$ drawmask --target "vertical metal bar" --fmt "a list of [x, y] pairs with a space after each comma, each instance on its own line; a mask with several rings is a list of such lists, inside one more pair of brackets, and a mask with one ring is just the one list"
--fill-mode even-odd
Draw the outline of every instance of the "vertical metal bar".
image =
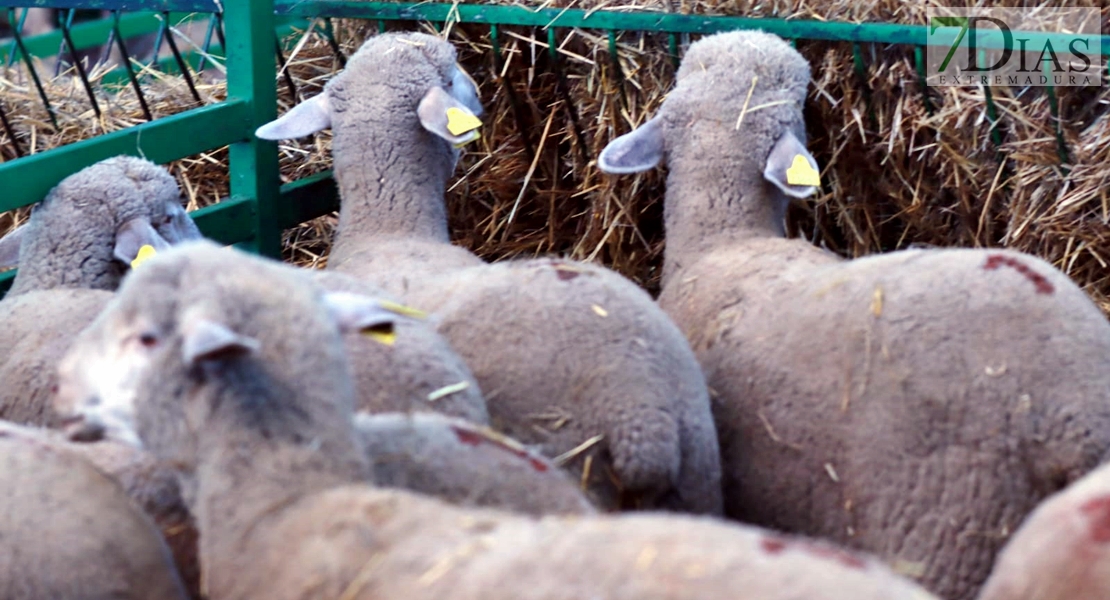
[[1069, 152], [1066, 141], [1064, 137], [1059, 112], [1059, 104], [1057, 95], [1054, 86], [1051, 82], [1052, 78], [1051, 70], [1044, 64], [1043, 69], [1048, 77], [1049, 83], [1046, 90], [1048, 96], [1050, 111], [1052, 117], [1057, 145], [1057, 150], [1061, 165], [1065, 172], [1069, 171], [1064, 165], [1070, 161]]
[[[329, 18], [323, 18], [324, 25], [323, 32], [328, 43], [339, 63], [341, 68], [345, 68], [347, 60], [338, 42], [331, 19]], [[378, 21], [379, 25], [385, 22]]]
[[17, 157], [22, 157], [24, 154], [21, 146], [17, 138], [14, 129], [8, 120], [7, 115], [3, 108], [3, 103], [0, 101], [0, 122], [11, 141]]
[[[999, 127], [999, 121], [997, 108], [993, 100], [993, 96], [989, 85], [983, 86], [984, 92], [987, 115], [991, 124], [990, 129], [990, 136], [992, 141], [996, 148], [1000, 147], [1002, 143], [1001, 134]], [[980, 67], [985, 58], [985, 51], [980, 50], [977, 57]]]
[[[252, 122], [252, 129], [276, 118], [276, 66], [273, 58], [272, 37], [275, 29], [273, 0], [237, 0], [223, 3], [223, 16], [229, 29], [227, 39], [227, 63], [228, 97], [247, 101]], [[282, 249], [282, 207], [278, 204], [279, 168], [276, 143], [255, 138], [252, 133], [248, 139], [232, 144], [229, 152], [231, 196], [251, 198], [255, 209], [255, 234], [250, 246], [253, 251], [274, 258], [280, 258]]]
[[148, 122], [153, 120], [153, 116], [134, 70], [126, 43], [121, 34], [120, 29], [120, 11], [116, 10], [112, 12], [114, 16], [113, 26], [116, 42], [120, 51], [122, 60], [130, 82], [139, 100], [144, 116]]
[[925, 49], [920, 46], [914, 46], [915, 66], [918, 74], [919, 82], [923, 104], [929, 116], [934, 114], [934, 107], [928, 93], [927, 68], [925, 61]]
[[290, 94], [291, 100], [297, 102], [297, 88], [290, 72], [286, 67], [286, 58], [282, 49], [281, 41], [276, 34], [274, 37], [274, 45], [280, 73], [282, 73], [284, 82]]
[[[112, 47], [115, 43], [115, 39], [117, 34], [114, 28], [109, 31], [109, 36], [103, 47], [99, 56], [96, 61], [96, 65], [107, 64], [111, 56]], [[117, 10], [112, 12], [118, 12]]]
[[513, 112], [515, 122], [526, 152], [529, 163], [535, 159], [535, 146], [527, 128], [522, 105], [516, 92], [511, 83], [504, 80], [501, 75], [503, 68], [503, 58], [499, 41], [499, 30], [497, 24], [490, 24], [490, 31], [491, 44], [493, 52], [494, 72], [496, 79], [503, 87]]
[[501, 51], [499, 40], [499, 29], [497, 24], [495, 23], [490, 24], [490, 32], [489, 34], [492, 48], [494, 53], [493, 57], [494, 61], [494, 65], [498, 74], [500, 73]]
[[87, 73], [82, 62], [77, 56], [77, 52], [70, 33], [70, 27], [76, 10], [70, 8], [68, 17], [62, 25], [62, 33], [65, 44], [69, 48], [69, 52], [90, 102], [95, 114], [99, 120], [102, 116], [101, 111], [97, 101]]
[[556, 31], [554, 27], [548, 27], [547, 32], [548, 50], [552, 65], [552, 71], [556, 76], [557, 90], [567, 110], [583, 163], [588, 163], [589, 159], [585, 137], [581, 125], [577, 109], [570, 94], [569, 85], [562, 70], [561, 62], [558, 56]]
[[223, 12], [219, 13], [216, 13], [215, 16], [217, 23], [216, 29], [216, 33], [221, 45], [225, 50], [226, 55], [227, 44], [224, 31], [224, 25]]
[[[54, 78], [58, 77], [61, 71], [63, 64], [62, 57], [66, 47], [66, 42], [64, 39], [59, 42], [59, 45], [54, 66]], [[66, 28], [66, 19], [64, 18], [58, 19], [55, 15], [55, 25], [61, 29]], [[70, 9], [69, 14], [69, 19], [73, 19], [74, 11]]]
[[198, 74], [204, 71], [206, 61], [208, 60], [208, 56], [214, 31], [217, 24], [217, 18], [213, 14], [209, 19], [204, 40], [202, 46], [203, 51], [197, 67]]
[[151, 61], [147, 66], [148, 68], [157, 69], [159, 65], [159, 57], [168, 25], [168, 22], [163, 21], [156, 34], [152, 52]]
[[673, 33], [668, 33], [668, 49], [672, 63], [675, 69], [679, 69], [680, 63], [677, 36]]
[[555, 69], [561, 74], [559, 63], [557, 48], [557, 41], [555, 29], [554, 27], [547, 27], [547, 40], [549, 57], [553, 64]]
[[867, 107], [868, 117], [870, 126], [874, 130], [878, 130], [877, 121], [873, 108], [870, 86], [867, 80], [867, 71], [859, 44], [852, 43], [853, 61], [858, 82], [862, 89], [862, 93]]
[[170, 15], [169, 11], [164, 11], [163, 16], [166, 33], [166, 40], [170, 48], [176, 63], [191, 93], [198, 105], [203, 105], [203, 101], [197, 91], [189, 68], [187, 64], [184, 60], [177, 46], [170, 24]]
[[[59, 128], [55, 111], [49, 100], [33, 62], [31, 54], [28, 51], [24, 43], [21, 32], [18, 29], [14, 31], [14, 39], [16, 43], [23, 61], [31, 76], [37, 91], [54, 129], [58, 130]], [[9, 16], [14, 15], [14, 9], [9, 9]]]
[[618, 89], [623, 109], [627, 110], [628, 104], [625, 88], [625, 77], [620, 64], [616, 40], [616, 34], [614, 30], [607, 30], [608, 51], [616, 76]]
[[24, 10], [18, 18], [18, 25], [14, 7], [9, 7], [7, 12], [8, 16], [8, 22], [12, 25], [13, 31], [13, 40], [9, 48], [7, 66], [10, 67], [14, 64], [17, 46], [14, 37], [20, 35], [24, 26], [28, 11]]

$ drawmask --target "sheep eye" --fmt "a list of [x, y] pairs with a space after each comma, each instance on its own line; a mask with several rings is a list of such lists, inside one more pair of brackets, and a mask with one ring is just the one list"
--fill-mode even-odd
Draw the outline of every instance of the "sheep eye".
[[151, 332], [145, 332], [139, 335], [139, 341], [142, 346], [148, 348], [154, 347], [159, 342], [158, 337], [155, 333]]
[[172, 222], [173, 218], [172, 215], [167, 215], [162, 219], [161, 223], [164, 225], [168, 225]]

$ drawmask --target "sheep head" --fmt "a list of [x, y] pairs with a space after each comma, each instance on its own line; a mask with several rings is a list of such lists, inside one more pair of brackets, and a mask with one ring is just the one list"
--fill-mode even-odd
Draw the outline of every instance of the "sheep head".
[[115, 288], [123, 274], [145, 246], [147, 252], [164, 250], [175, 244], [202, 238], [201, 233], [180, 203], [180, 191], [175, 180], [165, 169], [145, 160], [128, 156], [118, 156], [94, 164], [62, 180], [41, 203], [34, 206], [29, 221], [0, 239], [0, 268], [17, 266], [21, 260], [30, 264], [42, 263], [59, 249], [92, 255], [103, 254], [105, 260], [117, 261], [109, 273], [86, 272], [104, 267], [84, 266], [78, 276], [87, 278], [85, 287]]
[[[327, 84], [323, 93], [296, 106], [280, 118], [259, 128], [256, 133], [259, 138], [274, 140], [299, 138], [332, 127], [336, 132], [336, 144], [341, 145], [344, 131], [362, 132], [365, 124], [374, 124], [373, 135], [408, 139], [419, 127], [457, 148], [478, 138], [482, 110], [476, 84], [457, 62], [455, 49], [452, 45], [434, 36], [416, 33], [378, 35], [371, 38], [350, 58], [345, 69]], [[360, 138], [352, 143], [377, 143], [383, 140]]]
[[703, 172], [715, 180], [726, 174], [722, 185], [753, 185], [760, 177], [789, 197], [803, 198], [813, 194], [819, 184], [817, 163], [805, 148], [805, 131], [802, 109], [811, 75], [807, 61], [783, 39], [760, 31], [736, 31], [709, 36], [691, 44], [677, 75], [675, 89], [669, 94], [656, 116], [634, 131], [612, 141], [599, 156], [599, 168], [606, 173], [633, 173], [650, 169], [666, 158], [672, 171], [681, 170], [685, 176]]
[[[307, 274], [291, 267], [202, 241], [179, 246], [149, 259], [126, 279], [113, 301], [78, 338], [60, 362], [56, 408], [65, 420], [68, 437], [77, 440], [112, 439], [147, 448], [159, 456], [190, 464], [193, 449], [188, 445], [215, 406], [205, 404], [226, 402], [229, 394], [212, 388], [234, 387], [236, 394], [262, 398], [266, 393], [253, 394], [248, 390], [279, 389], [275, 396], [327, 398], [326, 402], [341, 402], [354, 396], [340, 335], [349, 331], [380, 332], [404, 316], [401, 307], [350, 293], [325, 293], [316, 287]], [[258, 413], [279, 413], [282, 407], [258, 407]]]

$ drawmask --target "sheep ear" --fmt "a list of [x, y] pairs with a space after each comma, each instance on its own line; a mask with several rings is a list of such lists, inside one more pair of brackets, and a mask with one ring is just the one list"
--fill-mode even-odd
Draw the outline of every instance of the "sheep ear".
[[653, 168], [664, 158], [664, 143], [660, 118], [656, 116], [635, 130], [612, 140], [600, 154], [598, 160], [598, 167], [602, 172], [612, 174], [625, 174], [641, 172]]
[[472, 110], [437, 85], [429, 90], [418, 105], [417, 113], [422, 126], [428, 131], [459, 147], [480, 138], [479, 129], [482, 123]]
[[344, 292], [332, 292], [324, 295], [325, 304], [336, 321], [342, 333], [360, 332], [385, 345], [393, 345], [396, 339], [395, 324], [401, 318], [424, 319], [426, 314], [416, 309], [392, 302]]
[[222, 360], [254, 354], [259, 350], [260, 345], [258, 341], [250, 337], [239, 335], [220, 323], [205, 319], [197, 319], [188, 325], [185, 332], [182, 347], [183, 360], [186, 364], [192, 366], [204, 361]]
[[318, 132], [331, 127], [330, 105], [325, 92], [295, 106], [285, 114], [277, 119], [258, 128], [255, 133], [258, 138], [268, 140], [285, 140], [301, 138]]
[[11, 231], [0, 239], [0, 269], [5, 269], [18, 266], [21, 243], [28, 227], [28, 222]]
[[805, 198], [816, 192], [820, 182], [819, 168], [815, 160], [806, 149], [803, 143], [791, 132], [787, 131], [777, 141], [768, 156], [764, 171], [764, 178], [771, 182], [787, 195], [796, 198]]
[[169, 248], [169, 244], [157, 232], [147, 218], [135, 218], [126, 222], [117, 229], [113, 254], [119, 261], [134, 267], [157, 252]]

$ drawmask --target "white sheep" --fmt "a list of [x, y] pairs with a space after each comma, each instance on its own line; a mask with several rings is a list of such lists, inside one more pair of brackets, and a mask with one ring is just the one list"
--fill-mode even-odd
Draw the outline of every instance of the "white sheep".
[[441, 331], [470, 366], [485, 396], [494, 428], [560, 459], [575, 476], [584, 478], [600, 505], [614, 509], [623, 505], [719, 514], [721, 507], [719, 453], [704, 378], [682, 334], [644, 291], [614, 272], [599, 266], [555, 259], [520, 260], [488, 265], [465, 249], [450, 244], [443, 193], [459, 153], [454, 146], [474, 139], [481, 108], [474, 83], [456, 62], [455, 48], [436, 37], [419, 34], [390, 34], [370, 38], [319, 95], [257, 131], [259, 138], [291, 139], [330, 127], [334, 130], [334, 170], [342, 197], [339, 232], [327, 266], [378, 284], [407, 303], [437, 315]]
[[[133, 273], [91, 331], [99, 352], [84, 352], [85, 359], [112, 356], [119, 367], [92, 368], [108, 380], [140, 363], [148, 366], [128, 391], [110, 381], [99, 388], [127, 396], [153, 414], [128, 436], [195, 475], [201, 561], [207, 597], [224, 600], [249, 599], [355, 598], [565, 600], [589, 598], [620, 600], [730, 599], [734, 598], [836, 600], [929, 600], [933, 597], [872, 559], [824, 544], [701, 517], [652, 514], [534, 518], [490, 510], [464, 509], [404, 491], [377, 489], [359, 483], [367, 465], [353, 425], [354, 388], [340, 332], [384, 325], [397, 318], [369, 299], [321, 294], [293, 269], [258, 257], [198, 244], [166, 251]], [[106, 396], [78, 406], [90, 415], [119, 401]], [[137, 332], [151, 341], [142, 347], [128, 343]], [[175, 382], [169, 395], [157, 383], [167, 379]]]
[[172, 560], [172, 555], [152, 522], [131, 501], [118, 484], [74, 452], [60, 447], [57, 440], [44, 434], [0, 425], [0, 596], [6, 600], [81, 599], [185, 600], [188, 596]]
[[0, 418], [20, 423], [57, 426], [49, 401], [55, 381], [54, 364], [76, 334], [98, 313], [144, 245], [158, 251], [185, 240], [200, 238], [200, 232], [180, 204], [180, 193], [174, 178], [162, 168], [142, 159], [121, 156], [100, 162], [64, 179], [34, 208], [28, 222], [0, 239], [0, 268], [20, 266], [12, 287], [0, 305], [0, 382]]
[[196, 555], [197, 531], [180, 491], [174, 470], [158, 461], [147, 452], [128, 444], [112, 440], [103, 440], [92, 443], [68, 441], [62, 431], [18, 425], [0, 420], [0, 435], [11, 440], [47, 448], [53, 453], [73, 455], [85, 461], [117, 484], [134, 506], [141, 508], [152, 521], [168, 546], [189, 598], [199, 598], [199, 574]]
[[997, 249], [910, 250], [846, 261], [803, 240], [783, 238], [783, 216], [789, 200], [814, 194], [819, 182], [816, 162], [805, 148], [804, 106], [810, 66], [786, 41], [764, 32], [732, 32], [704, 38], [690, 46], [671, 92], [655, 117], [638, 129], [611, 142], [598, 159], [601, 170], [613, 173], [643, 171], [666, 159], [668, 171], [665, 211], [667, 242], [661, 304], [687, 335], [718, 398], [713, 407], [722, 448], [726, 515], [785, 531], [824, 537], [871, 552], [921, 578], [934, 593], [953, 600], [972, 598], [987, 576], [995, 553], [1036, 503], [1099, 464], [1110, 449], [1110, 325], [1088, 297], [1061, 272], [1033, 256]]

